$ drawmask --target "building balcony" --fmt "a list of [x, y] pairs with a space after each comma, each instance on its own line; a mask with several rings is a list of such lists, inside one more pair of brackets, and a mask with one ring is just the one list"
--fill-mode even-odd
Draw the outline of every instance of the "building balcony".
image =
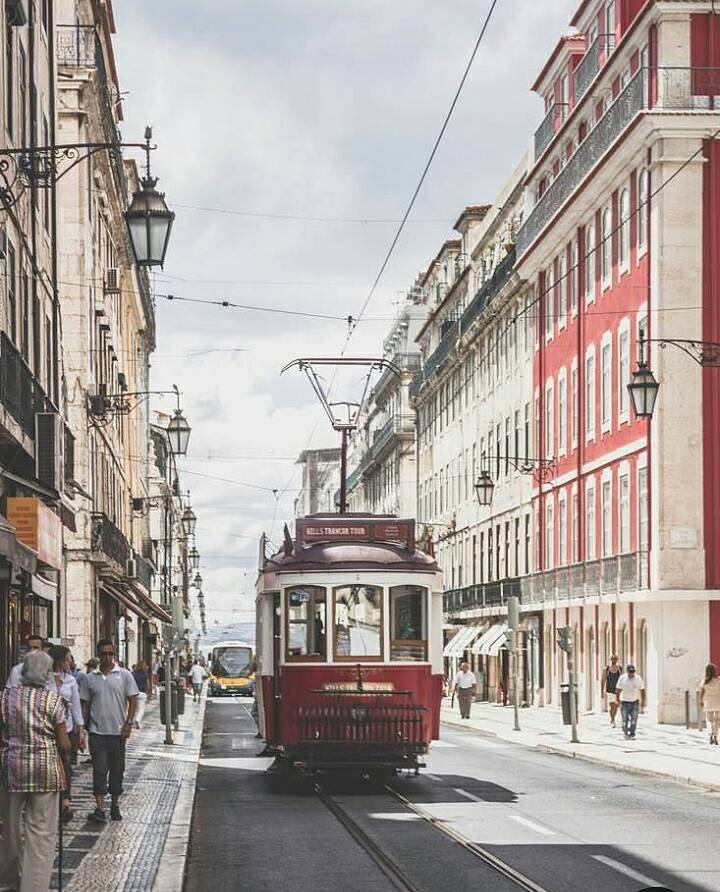
[[[116, 122], [114, 110], [120, 100], [116, 85], [108, 76], [102, 44], [94, 27], [90, 25], [68, 25], [58, 24], [56, 28], [56, 59], [59, 67], [91, 69], [96, 70], [96, 83], [101, 113], [101, 119], [104, 141], [108, 143], [119, 144], [123, 141]], [[124, 202], [128, 197], [128, 184], [123, 162], [122, 152], [119, 148], [109, 152], [108, 157], [116, 182], [117, 188]]]
[[104, 513], [94, 511], [91, 515], [91, 551], [95, 562], [111, 565], [118, 565], [121, 573], [125, 573], [128, 559], [133, 555], [132, 549], [124, 535], [119, 529]]
[[487, 607], [505, 607], [508, 598], [513, 596], [520, 597], [520, 588], [521, 580], [517, 578], [507, 578], [499, 581], [476, 584], [446, 591], [443, 595], [443, 610], [445, 615], [453, 614], [468, 610], [481, 609]]
[[551, 141], [556, 131], [556, 127], [559, 114], [559, 109], [557, 105], [553, 104], [543, 121], [535, 132], [534, 139], [535, 158], [538, 159]]
[[504, 258], [496, 266], [491, 275], [483, 284], [465, 310], [460, 321], [461, 332], [465, 332], [481, 314], [485, 308], [497, 295], [507, 282], [513, 273], [516, 256], [516, 250], [514, 245]]
[[609, 55], [615, 47], [615, 36], [611, 34], [602, 34], [597, 37], [589, 47], [574, 72], [574, 98], [576, 104], [585, 93]]
[[589, 174], [637, 116], [643, 112], [711, 111], [717, 108], [716, 96], [720, 95], [720, 69], [698, 68], [639, 69], [608, 108], [603, 116], [580, 144], [573, 155], [538, 200], [518, 232], [517, 241], [518, 256], [523, 255], [539, 235], [553, 219]]
[[393, 444], [400, 438], [406, 438], [414, 436], [415, 428], [415, 419], [413, 415], [393, 415], [386, 421], [384, 425], [373, 433], [371, 445], [366, 454], [363, 463], [363, 470], [377, 458], [389, 444]]
[[362, 464], [360, 464], [346, 477], [346, 488], [348, 493], [352, 491], [361, 481], [363, 471]]
[[4, 332], [0, 337], [0, 401], [17, 422], [22, 430], [31, 440], [35, 440], [35, 413], [48, 411], [49, 406], [45, 393], [25, 360]]
[[647, 587], [647, 552], [631, 552], [601, 559], [579, 563], [529, 575], [521, 579], [521, 601], [525, 604], [546, 602], [553, 603], [558, 600], [587, 597], [613, 597], [620, 593], [640, 590]]
[[[415, 372], [420, 368], [421, 360], [419, 353], [398, 353], [393, 356], [391, 363], [402, 372]], [[386, 369], [379, 378], [374, 388], [374, 395], [376, 399], [390, 386], [394, 383], [400, 384], [397, 375], [393, 369]]]
[[149, 592], [152, 590], [154, 572], [151, 562], [135, 552], [134, 556], [137, 578], [141, 585]]

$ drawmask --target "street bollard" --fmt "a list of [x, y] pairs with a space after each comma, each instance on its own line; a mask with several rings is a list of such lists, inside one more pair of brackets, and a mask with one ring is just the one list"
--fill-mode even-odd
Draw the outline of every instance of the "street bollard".
[[684, 695], [685, 703], [685, 724], [686, 730], [689, 730], [691, 725], [690, 718], [690, 691], [686, 690]]
[[696, 693], [696, 706], [697, 728], [700, 732], [705, 730], [705, 723], [704, 712], [701, 703], [701, 696], [699, 690]]

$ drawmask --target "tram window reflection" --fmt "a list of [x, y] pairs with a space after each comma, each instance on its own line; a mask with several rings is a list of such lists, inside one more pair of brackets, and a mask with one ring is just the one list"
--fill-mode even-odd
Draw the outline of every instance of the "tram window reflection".
[[391, 645], [390, 659], [394, 661], [425, 661], [427, 657], [427, 629], [426, 610], [427, 588], [410, 585], [399, 585], [390, 588], [390, 603], [391, 625], [390, 631]]
[[287, 660], [315, 659], [325, 660], [327, 656], [326, 643], [327, 614], [326, 609], [326, 591], [323, 587], [305, 585], [286, 589], [287, 634]]
[[382, 658], [383, 598], [383, 591], [380, 587], [358, 584], [339, 587], [334, 590], [335, 657], [339, 659], [378, 659]]

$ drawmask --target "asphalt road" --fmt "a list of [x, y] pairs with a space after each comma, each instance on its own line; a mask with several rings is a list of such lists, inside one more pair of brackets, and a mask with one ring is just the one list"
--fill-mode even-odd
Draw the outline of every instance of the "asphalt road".
[[[442, 740], [436, 744], [421, 778], [396, 778], [391, 786], [425, 812], [498, 857], [549, 892], [631, 892], [662, 885], [678, 892], [718, 892], [720, 888], [720, 795], [528, 750], [490, 737], [444, 728]], [[376, 864], [316, 796], [309, 778], [264, 774], [270, 760], [257, 755], [263, 744], [256, 740], [248, 705], [239, 700], [208, 702], [185, 892], [236, 890], [312, 892], [387, 892], [394, 888]], [[511, 892], [518, 888], [382, 789], [345, 778], [323, 780], [325, 789], [421, 892], [480, 890]]]

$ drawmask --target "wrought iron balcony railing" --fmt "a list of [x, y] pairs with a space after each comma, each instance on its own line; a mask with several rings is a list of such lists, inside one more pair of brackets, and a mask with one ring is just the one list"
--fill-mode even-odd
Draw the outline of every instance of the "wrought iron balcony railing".
[[[419, 353], [398, 353], [393, 356], [391, 361], [395, 367], [402, 371], [415, 371], [420, 368], [421, 360]], [[379, 378], [374, 388], [374, 392], [376, 396], [383, 392], [392, 382], [399, 382], [398, 376], [393, 369], [386, 369]]]
[[152, 585], [154, 572], [151, 563], [136, 552], [134, 557], [135, 557], [137, 577], [138, 580], [149, 593], [152, 589]]
[[559, 116], [559, 110], [557, 105], [553, 104], [542, 122], [535, 132], [534, 139], [535, 155], [535, 159], [538, 159], [552, 139], [556, 131], [556, 123]]
[[610, 34], [603, 34], [598, 36], [588, 48], [585, 54], [575, 70], [574, 79], [574, 93], [575, 103], [579, 101], [600, 69], [602, 62], [602, 52], [606, 58], [615, 47], [615, 36]]
[[360, 481], [362, 477], [363, 469], [362, 465], [358, 465], [346, 478], [346, 487], [348, 492], [352, 491]]
[[95, 68], [96, 38], [95, 26], [78, 24], [70, 25], [65, 25], [59, 24], [57, 28], [56, 37], [56, 58], [58, 66], [75, 67], [86, 67]]
[[35, 413], [47, 411], [48, 403], [45, 393], [20, 353], [4, 332], [0, 337], [0, 401], [19, 424], [22, 430], [31, 440], [35, 440]]
[[508, 597], [514, 596], [519, 597], [521, 580], [517, 578], [507, 578], [500, 581], [469, 585], [462, 588], [448, 590], [443, 595], [443, 608], [446, 615], [466, 610], [505, 605]]
[[462, 332], [466, 331], [478, 317], [484, 309], [497, 295], [509, 279], [514, 269], [516, 254], [516, 250], [514, 246], [496, 266], [492, 274], [483, 284], [465, 310], [460, 321], [460, 328]]
[[92, 525], [91, 530], [91, 551], [97, 554], [103, 555], [118, 564], [124, 573], [128, 560], [133, 553], [126, 538], [116, 525], [102, 512], [93, 512], [91, 516]]
[[393, 415], [386, 421], [384, 425], [373, 433], [372, 439], [372, 443], [366, 454], [366, 461], [362, 464], [366, 467], [369, 462], [373, 460], [392, 439], [394, 436], [402, 434], [411, 434], [415, 428], [415, 418], [411, 415]]
[[523, 603], [553, 602], [557, 599], [575, 598], [607, 595], [612, 596], [622, 592], [639, 590], [647, 587], [647, 552], [631, 552], [601, 559], [579, 563], [529, 575], [520, 579], [521, 599]]

